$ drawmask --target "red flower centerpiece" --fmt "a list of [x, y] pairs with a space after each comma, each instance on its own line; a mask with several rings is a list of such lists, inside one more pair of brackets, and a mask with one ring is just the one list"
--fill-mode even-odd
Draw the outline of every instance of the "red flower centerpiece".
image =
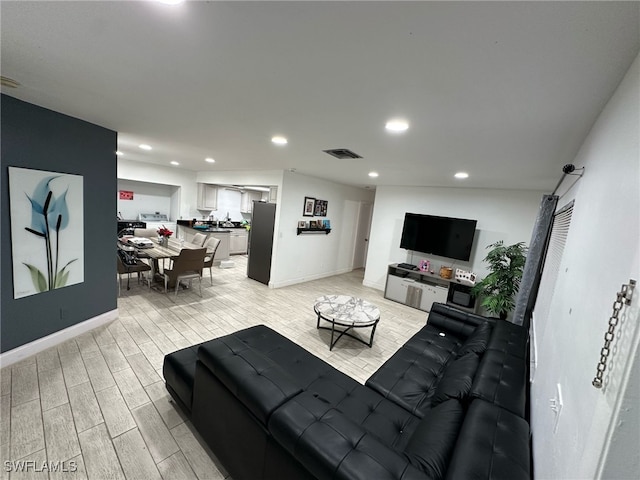
[[158, 235], [162, 237], [170, 237], [173, 233], [172, 231], [168, 229], [163, 225], [161, 229], [160, 227], [157, 231]]
[[157, 230], [158, 236], [159, 244], [164, 245], [168, 244], [167, 243], [168, 239], [173, 233], [172, 231], [168, 229], [163, 225], [162, 227]]

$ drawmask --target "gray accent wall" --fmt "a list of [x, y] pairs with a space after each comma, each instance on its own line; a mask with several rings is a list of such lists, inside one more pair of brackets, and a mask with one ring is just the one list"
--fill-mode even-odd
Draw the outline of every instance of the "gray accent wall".
[[[5, 352], [117, 308], [117, 295], [115, 245], [115, 227], [117, 180], [115, 151], [117, 147], [117, 132], [3, 95], [1, 99], [1, 139], [0, 143], [1, 181], [0, 201], [1, 215], [0, 225], [1, 243], [0, 270], [1, 303], [0, 312], [0, 352]], [[84, 240], [85, 270], [83, 283], [13, 300], [13, 282], [8, 170], [10, 166], [82, 175], [84, 191]]]

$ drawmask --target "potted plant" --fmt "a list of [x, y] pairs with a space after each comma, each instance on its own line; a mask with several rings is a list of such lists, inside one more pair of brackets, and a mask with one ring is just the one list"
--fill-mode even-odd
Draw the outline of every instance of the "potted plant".
[[527, 248], [523, 241], [506, 247], [502, 240], [486, 247], [491, 249], [483, 261], [488, 262], [490, 273], [485, 278], [474, 286], [471, 293], [482, 298], [481, 304], [486, 310], [502, 319], [506, 319], [508, 314], [515, 306], [515, 296], [518, 291], [522, 277], [527, 253]]

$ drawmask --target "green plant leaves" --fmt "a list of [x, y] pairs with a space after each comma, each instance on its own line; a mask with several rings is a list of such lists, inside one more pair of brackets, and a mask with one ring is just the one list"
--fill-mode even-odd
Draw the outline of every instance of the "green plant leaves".
[[64, 286], [65, 286], [69, 276], [70, 271], [67, 271], [67, 267], [72, 263], [76, 261], [78, 259], [74, 259], [70, 261], [57, 273], [54, 288], [60, 288]]
[[473, 287], [472, 294], [483, 298], [481, 305], [494, 315], [505, 315], [515, 307], [515, 297], [518, 291], [522, 277], [528, 249], [523, 241], [509, 246], [504, 245], [503, 241], [499, 241], [486, 247], [491, 249], [483, 261], [488, 262], [491, 273]]
[[29, 269], [34, 286], [38, 291], [40, 293], [48, 290], [47, 281], [44, 274], [40, 270], [34, 266], [26, 263], [22, 263]]

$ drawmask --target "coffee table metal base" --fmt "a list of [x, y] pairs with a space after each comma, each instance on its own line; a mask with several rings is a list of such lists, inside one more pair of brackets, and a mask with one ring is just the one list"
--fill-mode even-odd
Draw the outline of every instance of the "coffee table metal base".
[[[373, 343], [375, 332], [380, 316], [378, 308], [374, 305], [358, 298], [345, 296], [324, 296], [317, 299], [313, 309], [317, 315], [317, 329], [323, 329], [331, 331], [330, 352], [342, 336], [347, 336], [371, 348]], [[368, 342], [349, 331], [355, 328], [366, 328], [371, 326], [371, 332]], [[320, 325], [321, 320], [331, 323], [330, 327]]]

